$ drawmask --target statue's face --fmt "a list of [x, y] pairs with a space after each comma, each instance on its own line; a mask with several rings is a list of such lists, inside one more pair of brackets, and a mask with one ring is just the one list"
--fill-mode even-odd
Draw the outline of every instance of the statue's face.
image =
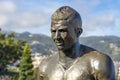
[[67, 50], [70, 48], [74, 45], [77, 39], [75, 31], [73, 25], [72, 27], [70, 23], [64, 23], [64, 25], [62, 21], [58, 21], [57, 23], [52, 24], [51, 28], [51, 32], [52, 38], [54, 41], [56, 45], [59, 50], [64, 50], [62, 51]]

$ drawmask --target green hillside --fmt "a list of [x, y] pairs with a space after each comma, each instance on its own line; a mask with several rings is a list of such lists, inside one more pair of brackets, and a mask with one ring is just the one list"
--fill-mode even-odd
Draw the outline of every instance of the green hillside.
[[36, 34], [32, 34], [28, 32], [23, 32], [25, 33], [16, 34], [16, 39], [24, 39], [29, 43], [33, 53], [41, 53], [42, 55], [46, 55], [50, 54], [50, 50], [56, 50], [55, 46], [51, 38], [46, 36], [47, 35]]

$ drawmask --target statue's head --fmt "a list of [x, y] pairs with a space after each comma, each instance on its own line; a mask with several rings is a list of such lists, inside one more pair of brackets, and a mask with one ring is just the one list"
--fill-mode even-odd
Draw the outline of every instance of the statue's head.
[[60, 8], [55, 11], [52, 16], [51, 21], [51, 34], [53, 39], [59, 50], [66, 50], [70, 48], [75, 44], [79, 37], [82, 32], [82, 23], [81, 18], [78, 12], [76, 11], [72, 8], [68, 6], [64, 6]]

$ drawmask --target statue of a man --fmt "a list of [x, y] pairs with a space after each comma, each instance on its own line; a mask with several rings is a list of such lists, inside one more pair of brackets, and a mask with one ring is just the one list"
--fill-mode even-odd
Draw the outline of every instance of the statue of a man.
[[53, 56], [47, 58], [42, 61], [39, 67], [39, 75], [38, 80], [115, 80], [115, 76], [114, 67], [113, 63], [110, 57], [94, 49], [84, 45], [80, 44], [79, 43], [79, 37], [81, 34], [83, 30], [82, 29], [82, 22], [79, 13], [72, 8], [68, 6], [64, 6], [60, 8], [53, 13], [51, 23], [51, 35], [58, 49], [58, 54], [54, 54]]

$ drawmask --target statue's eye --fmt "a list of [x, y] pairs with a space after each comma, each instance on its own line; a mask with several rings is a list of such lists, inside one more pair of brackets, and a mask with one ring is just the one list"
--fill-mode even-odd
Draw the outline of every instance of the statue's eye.
[[55, 33], [56, 31], [57, 30], [52, 30], [50, 31]]
[[59, 32], [67, 32], [67, 29], [60, 29]]

